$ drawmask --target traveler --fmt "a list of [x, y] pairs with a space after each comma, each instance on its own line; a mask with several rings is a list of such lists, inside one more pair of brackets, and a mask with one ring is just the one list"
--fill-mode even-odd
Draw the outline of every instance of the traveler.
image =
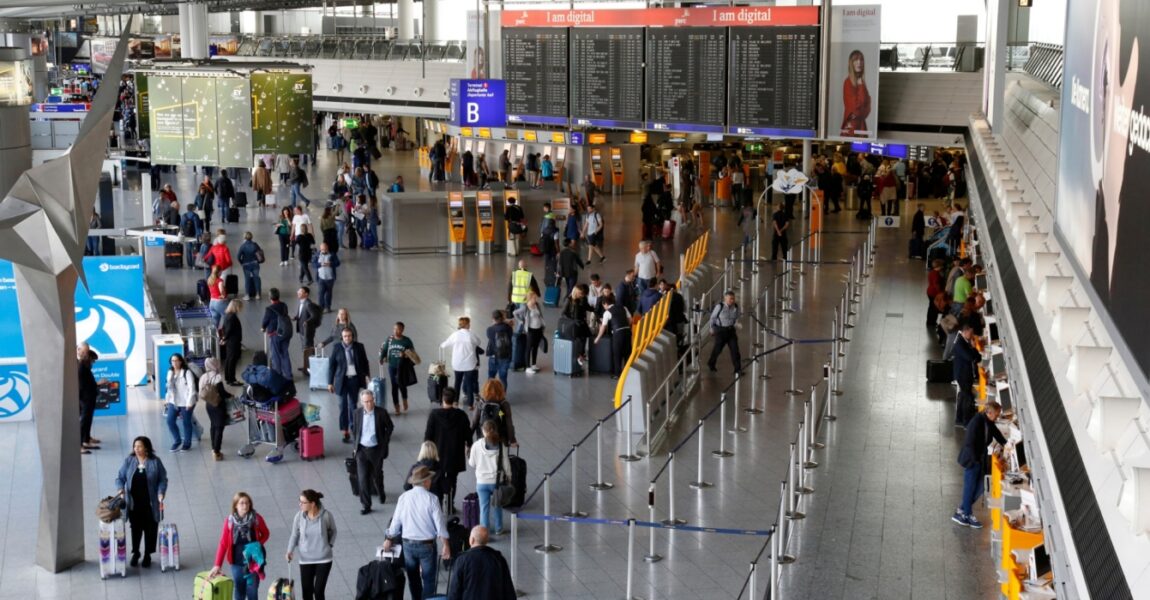
[[405, 191], [403, 176], [397, 175], [392, 185], [388, 189], [388, 193], [401, 193]]
[[281, 211], [279, 220], [273, 232], [278, 236], [280, 251], [280, 266], [287, 266], [289, 263], [289, 253], [292, 247], [291, 242], [293, 235], [293, 231], [292, 222], [293, 218], [291, 209], [285, 206]]
[[527, 231], [526, 217], [516, 198], [512, 197], [506, 199], [506, 206], [504, 216], [507, 228], [508, 238], [508, 255], [518, 255], [519, 249], [519, 243], [523, 236]]
[[310, 200], [303, 193], [302, 189], [308, 186], [308, 178], [306, 173], [299, 165], [297, 159], [292, 159], [290, 163], [290, 168], [288, 177], [291, 187], [290, 198], [291, 196], [291, 206], [298, 208], [297, 204], [298, 200], [303, 200], [306, 206], [310, 207]]
[[958, 335], [951, 350], [954, 380], [957, 384], [955, 422], [956, 427], [964, 427], [970, 419], [970, 413], [975, 410], [975, 398], [973, 392], [973, 387], [978, 379], [978, 364], [982, 359], [981, 354], [972, 346], [973, 328], [971, 322], [965, 322], [960, 327]]
[[752, 202], [742, 207], [737, 224], [741, 228], [743, 235], [742, 246], [749, 246], [753, 241], [758, 232], [758, 214]]
[[[554, 180], [554, 166], [550, 154], [546, 155], [543, 155], [540, 167], [540, 178], [544, 181], [550, 181]], [[542, 187], [542, 183], [537, 187]]]
[[185, 256], [187, 264], [189, 268], [195, 268], [195, 261], [198, 254], [198, 240], [203, 235], [204, 229], [204, 223], [198, 214], [194, 203], [189, 203], [181, 220], [180, 227], [181, 236], [185, 238]]
[[[197, 208], [203, 211], [204, 215], [203, 219], [205, 228], [210, 227], [213, 203], [216, 195], [216, 191], [211, 181], [210, 176], [205, 174], [198, 188], [195, 203]], [[224, 215], [222, 220], [226, 220], [226, 215]]]
[[490, 168], [488, 164], [484, 153], [480, 152], [477, 158], [477, 168], [479, 180], [479, 187], [484, 190], [489, 189], [489, 184], [491, 177]]
[[142, 567], [149, 568], [151, 564], [151, 554], [155, 552], [158, 532], [158, 525], [162, 517], [163, 504], [168, 484], [167, 472], [162, 462], [155, 454], [151, 440], [145, 436], [138, 436], [133, 440], [132, 451], [123, 461], [116, 477], [117, 496], [125, 501], [128, 522], [131, 528], [132, 554], [130, 564], [133, 568], [140, 564], [140, 542], [143, 537], [144, 545]]
[[[371, 495], [372, 491], [377, 491], [381, 505], [387, 502], [384, 484], [383, 462], [388, 458], [390, 441], [394, 426], [392, 421], [384, 409], [377, 410], [372, 390], [365, 389], [359, 392], [360, 406], [355, 411], [351, 425], [361, 506], [361, 516], [370, 513], [372, 509]], [[362, 345], [357, 344], [358, 355], [362, 352]], [[366, 367], [366, 354], [362, 363]]]
[[462, 156], [462, 165], [463, 183], [465, 188], [469, 188], [477, 183], [474, 161], [474, 156], [471, 150], [466, 150]]
[[636, 277], [634, 268], [627, 270], [623, 279], [615, 289], [617, 302], [632, 312], [636, 312], [638, 305], [638, 289], [635, 281]]
[[592, 345], [598, 344], [601, 338], [606, 334], [610, 334], [612, 351], [612, 366], [611, 373], [612, 379], [617, 379], [630, 356], [632, 348], [631, 315], [624, 306], [617, 304], [614, 296], [609, 294], [600, 300], [604, 313], [598, 333]]
[[975, 292], [973, 284], [976, 273], [974, 267], [966, 267], [963, 272], [961, 277], [956, 278], [953, 285], [952, 304], [952, 312], [957, 313], [970, 295]]
[[[195, 375], [191, 372], [183, 355], [178, 353], [171, 356], [165, 398], [166, 419], [169, 430], [175, 441], [170, 449], [172, 453], [190, 450], [191, 440], [195, 433], [192, 422], [194, 409], [197, 398]], [[177, 424], [178, 420], [183, 426], [183, 437]]]
[[512, 365], [514, 337], [514, 320], [508, 323], [508, 318], [502, 310], [494, 310], [492, 316], [492, 324], [486, 329], [487, 343], [486, 352], [488, 356], [489, 364], [488, 375], [489, 379], [497, 376], [505, 388], [507, 387], [507, 374]]
[[477, 438], [481, 436], [481, 429], [485, 421], [495, 421], [498, 429], [499, 437], [505, 445], [519, 447], [519, 441], [515, 437], [515, 423], [511, 414], [511, 402], [507, 402], [507, 392], [503, 384], [499, 383], [499, 379], [488, 379], [483, 385], [483, 390], [480, 394], [480, 402], [474, 416], [471, 419], [471, 436]]
[[302, 284], [312, 284], [315, 280], [311, 269], [315, 243], [316, 241], [311, 231], [310, 225], [302, 225], [299, 233], [295, 236], [294, 240], [297, 250], [297, 257], [299, 264], [299, 282]]
[[220, 169], [220, 176], [217, 180], [215, 185], [218, 204], [221, 216], [221, 221], [226, 223], [228, 211], [235, 197], [235, 188], [233, 183], [228, 174], [227, 169]]
[[437, 498], [429, 491], [435, 473], [422, 466], [416, 468], [408, 481], [413, 485], [412, 489], [401, 494], [386, 533], [383, 550], [390, 551], [395, 538], [400, 538], [403, 548], [404, 565], [412, 598], [425, 599], [435, 596], [437, 576], [436, 537], [443, 543], [440, 556], [444, 561], [452, 559], [445, 519]]
[[246, 300], [251, 301], [260, 299], [262, 290], [262, 283], [260, 275], [260, 266], [264, 261], [264, 253], [262, 248], [254, 241], [252, 232], [248, 231], [244, 233], [244, 241], [238, 250], [236, 259], [242, 267], [244, 272]]
[[267, 204], [266, 199], [267, 196], [273, 194], [273, 185], [271, 176], [263, 159], [258, 159], [257, 165], [252, 174], [250, 185], [251, 189], [255, 192], [257, 206], [263, 207]]
[[[262, 579], [266, 560], [263, 549], [271, 534], [263, 517], [256, 512], [251, 497], [245, 492], [240, 491], [233, 496], [230, 513], [224, 522], [217, 548], [213, 567], [209, 573], [208, 580], [212, 579], [221, 574], [222, 567], [226, 561], [230, 566], [235, 600], [257, 600], [259, 584]], [[253, 572], [252, 563], [260, 566]]]
[[442, 503], [443, 492], [440, 483], [442, 479], [442, 474], [437, 446], [433, 441], [424, 441], [420, 446], [420, 450], [417, 456], [417, 460], [410, 468], [404, 480], [403, 489], [408, 492], [413, 487], [408, 481], [416, 468], [422, 466], [437, 474], [436, 478], [434, 478], [430, 489]]
[[651, 248], [651, 242], [645, 239], [639, 242], [639, 252], [635, 255], [634, 264], [637, 280], [637, 287], [640, 294], [645, 288], [655, 286], [655, 278], [659, 276], [662, 272], [662, 264], [657, 254]]
[[[661, 233], [660, 226], [662, 223], [658, 213], [658, 208], [655, 203], [656, 195], [652, 193], [647, 193], [643, 198], [641, 205], [641, 221], [642, 225], [641, 234], [642, 239], [647, 240], [652, 239]], [[656, 180], [662, 182], [661, 177]]]
[[402, 397], [402, 412], [408, 411], [408, 401], [407, 380], [403, 377], [404, 361], [409, 361], [411, 370], [410, 376], [414, 379], [414, 363], [407, 355], [414, 352], [413, 342], [404, 333], [406, 325], [402, 322], [396, 322], [393, 327], [393, 332], [380, 348], [379, 362], [381, 367], [386, 367], [391, 387], [392, 402], [397, 416], [401, 414], [400, 403]]
[[351, 419], [360, 391], [367, 388], [370, 377], [370, 368], [363, 344], [354, 340], [354, 331], [346, 327], [341, 333], [341, 344], [335, 346], [329, 359], [328, 382], [328, 392], [338, 395], [339, 411], [339, 424], [343, 443], [352, 443], [351, 430]]
[[583, 183], [582, 184], [582, 194], [584, 200], [588, 206], [595, 206], [596, 194], [599, 190], [594, 180], [590, 174], [585, 174]]
[[441, 395], [441, 406], [431, 410], [426, 424], [424, 438], [425, 442], [433, 442], [438, 450], [440, 463], [442, 469], [439, 473], [439, 490], [442, 496], [446, 496], [448, 511], [455, 513], [455, 502], [457, 474], [466, 470], [467, 455], [472, 439], [472, 431], [471, 424], [466, 412], [458, 408], [456, 402], [457, 394], [452, 388], [446, 388]]
[[605, 285], [598, 273], [592, 273], [590, 277], [590, 282], [588, 292], [588, 302], [595, 310], [596, 317], [601, 316], [602, 310], [598, 304], [600, 297], [604, 294], [605, 290], [610, 290], [610, 285]]
[[568, 239], [564, 241], [564, 248], [560, 251], [558, 261], [558, 274], [561, 283], [566, 283], [567, 288], [566, 295], [571, 295], [578, 280], [579, 271], [585, 266], [575, 247], [575, 240]]
[[314, 343], [315, 333], [322, 321], [323, 313], [319, 306], [310, 299], [310, 288], [302, 285], [297, 291], [298, 306], [296, 315], [292, 318], [295, 322], [295, 330], [301, 337], [303, 364], [298, 370], [306, 376], [310, 375], [308, 368], [309, 359], [315, 352]]
[[294, 517], [285, 558], [289, 566], [297, 552], [299, 557], [300, 583], [302, 600], [326, 600], [325, 592], [328, 578], [332, 569], [334, 544], [337, 534], [336, 522], [331, 513], [324, 509], [322, 502], [323, 494], [311, 489], [304, 489], [299, 496], [299, 511]]
[[540, 237], [538, 245], [544, 258], [545, 268], [545, 286], [557, 285], [555, 278], [557, 274], [557, 257], [559, 250], [559, 232], [555, 215], [552, 211], [550, 203], [544, 203], [542, 208], [544, 213], [540, 224]]
[[935, 300], [938, 295], [944, 293], [944, 287], [942, 281], [942, 272], [945, 262], [941, 259], [933, 259], [931, 266], [931, 270], [928, 275], [928, 285], [926, 290], [926, 294], [928, 298], [928, 306], [926, 322], [927, 328], [933, 330], [937, 325], [940, 313], [936, 305]]
[[856, 189], [860, 207], [858, 213], [856, 213], [856, 218], [864, 220], [868, 220], [872, 218], [872, 209], [871, 202], [874, 190], [872, 178], [869, 174], [865, 174], [857, 184]]
[[526, 177], [528, 185], [533, 189], [539, 188], [539, 180], [538, 176], [539, 172], [539, 159], [537, 154], [535, 153], [528, 152], [525, 157]]
[[353, 196], [367, 196], [367, 187], [363, 167], [357, 167], [351, 177], [350, 190]]
[[366, 195], [373, 200], [377, 200], [377, 191], [380, 185], [380, 180], [378, 176], [373, 170], [370, 164], [368, 164], [363, 167], [364, 171], [364, 182]]
[[741, 357], [737, 333], [737, 325], [741, 315], [734, 291], [727, 291], [724, 295], [723, 302], [715, 305], [711, 312], [709, 323], [714, 338], [712, 351], [707, 363], [710, 370], [716, 372], [716, 361], [723, 349], [729, 346], [731, 361], [736, 374], [741, 373]]
[[317, 349], [320, 350], [336, 341], [342, 342], [342, 333], [344, 329], [351, 329], [353, 341], [358, 341], [358, 335], [356, 326], [351, 322], [349, 310], [345, 308], [340, 308], [336, 313], [336, 317], [329, 335], [321, 341], [317, 342]]
[[641, 315], [647, 314], [663, 297], [662, 291], [656, 285], [646, 289], [641, 293], [639, 297], [637, 313]]
[[504, 186], [508, 188], [513, 187], [511, 162], [509, 154], [509, 150], [503, 150], [498, 159], [499, 177]]
[[915, 246], [923, 249], [923, 258], [925, 258], [925, 249], [924, 240], [926, 229], [924, 209], [924, 204], [918, 204], [917, 209], [912, 218], [912, 238], [915, 242]]
[[209, 356], [204, 362], [204, 373], [200, 377], [199, 384], [198, 399], [204, 401], [206, 410], [210, 423], [210, 441], [214, 460], [219, 461], [224, 460], [221, 452], [223, 432], [227, 424], [227, 407], [225, 401], [231, 396], [224, 387], [224, 380], [219, 371], [220, 365], [218, 359]]
[[208, 250], [204, 255], [204, 262], [210, 268], [218, 266], [220, 277], [224, 277], [230, 274], [233, 261], [230, 251], [226, 244], [226, 231], [222, 228], [217, 230], [216, 234], [211, 241], [211, 245]]
[[525, 350], [528, 365], [526, 372], [530, 374], [538, 373], [537, 359], [539, 347], [544, 338], [545, 323], [539, 295], [536, 289], [528, 290], [525, 301], [513, 312], [517, 330], [522, 333], [526, 333], [527, 339], [527, 346]]
[[341, 209], [338, 204], [331, 206], [326, 206], [324, 209], [320, 219], [321, 243], [325, 243], [336, 252], [338, 251], [340, 238], [337, 214]]
[[493, 524], [496, 534], [502, 534], [503, 516], [502, 506], [497, 505], [493, 506], [492, 496], [501, 480], [510, 484], [511, 470], [508, 453], [498, 431], [498, 421], [488, 420], [482, 423], [482, 438], [471, 446], [468, 464], [475, 470], [476, 486], [479, 502], [479, 521], [482, 526], [489, 527]]
[[574, 320], [574, 331], [573, 340], [578, 363], [582, 366], [585, 365], [585, 356], [587, 339], [590, 335], [587, 316], [591, 309], [587, 299], [587, 284], [578, 284], [568, 298], [561, 312], [563, 318]]
[[448, 600], [515, 600], [517, 595], [507, 561], [499, 551], [489, 547], [489, 529], [480, 525], [472, 528], [469, 538], [469, 549], [455, 560], [450, 578]]
[[292, 166], [290, 156], [286, 154], [279, 154], [274, 156], [274, 166], [279, 176], [279, 181], [282, 183], [288, 183]]
[[773, 232], [771, 261], [778, 260], [779, 251], [781, 250], [783, 260], [786, 261], [789, 250], [788, 230], [791, 224], [791, 220], [788, 216], [783, 206], [780, 204], [778, 208], [772, 215], [772, 226]]
[[294, 213], [291, 218], [291, 228], [292, 242], [295, 243], [297, 237], [303, 234], [305, 230], [311, 228], [312, 222], [309, 215], [304, 211], [303, 207], [293, 207]]
[[599, 262], [604, 262], [606, 259], [602, 250], [604, 238], [604, 228], [602, 214], [592, 205], [588, 207], [586, 216], [583, 220], [583, 227], [582, 236], [587, 242], [588, 248], [587, 263], [590, 263], [594, 254], [599, 254]]
[[243, 306], [242, 300], [234, 299], [228, 303], [219, 327], [219, 340], [224, 369], [224, 381], [231, 386], [237, 386], [241, 385], [236, 381], [236, 369], [242, 352], [243, 328], [239, 313]]
[[966, 431], [963, 444], [958, 457], [958, 462], [964, 469], [963, 491], [960, 504], [952, 518], [955, 523], [977, 529], [982, 527], [981, 522], [972, 513], [973, 505], [983, 493], [984, 477], [986, 473], [986, 465], [987, 449], [993, 441], [1005, 447], [1009, 444], [995, 423], [1001, 414], [1001, 405], [993, 400], [988, 400], [984, 411], [977, 414], [966, 423]]
[[312, 261], [319, 288], [319, 305], [325, 313], [331, 313], [333, 290], [337, 275], [337, 270], [340, 265], [340, 260], [337, 254], [330, 250], [331, 246], [326, 242], [320, 244], [319, 253], [315, 254]]
[[98, 356], [87, 343], [80, 343], [77, 347], [77, 356], [79, 387], [78, 393], [80, 410], [81, 454], [91, 454], [91, 450], [100, 449], [100, 440], [91, 437], [91, 428], [99, 392], [98, 384], [92, 372], [92, 368]]
[[532, 272], [527, 269], [527, 261], [522, 259], [518, 261], [518, 267], [510, 276], [508, 287], [508, 297], [509, 303], [520, 306], [525, 303], [529, 293], [534, 292], [537, 296], [539, 293], [539, 288], [536, 280]]
[[178, 198], [170, 183], [165, 183], [160, 190], [159, 198], [166, 204], [170, 204], [172, 202], [178, 202]]
[[464, 402], [469, 409], [473, 407], [474, 396], [478, 391], [478, 374], [479, 356], [482, 352], [482, 340], [470, 330], [471, 322], [469, 317], [463, 316], [458, 319], [458, 329], [440, 345], [440, 349], [450, 349], [452, 368], [454, 372], [454, 379], [453, 388], [458, 396], [462, 390]]
[[268, 345], [270, 357], [270, 368], [288, 380], [293, 379], [289, 351], [289, 346], [293, 332], [291, 325], [291, 319], [286, 304], [281, 302], [279, 288], [270, 288], [269, 293], [270, 304], [266, 308], [261, 324], [261, 332], [265, 333], [268, 338]]
[[571, 198], [570, 203], [571, 207], [566, 216], [564, 231], [564, 242], [570, 242], [572, 247], [576, 248], [582, 232], [580, 209], [580, 204], [577, 198]]

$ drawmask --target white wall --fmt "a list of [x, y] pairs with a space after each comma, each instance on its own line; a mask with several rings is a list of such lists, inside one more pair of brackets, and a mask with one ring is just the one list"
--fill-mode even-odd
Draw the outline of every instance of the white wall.
[[984, 41], [984, 24], [986, 13], [985, 0], [835, 0], [833, 6], [876, 4], [882, 5], [882, 30], [881, 41], [885, 43], [952, 42], [956, 39], [957, 19], [958, 15], [975, 15], [979, 17], [978, 34], [978, 41]]
[[1066, 14], [1066, 0], [1041, 0], [1028, 9], [1019, 10], [1030, 10], [1030, 30], [1029, 37], [1030, 41], [1063, 45]]

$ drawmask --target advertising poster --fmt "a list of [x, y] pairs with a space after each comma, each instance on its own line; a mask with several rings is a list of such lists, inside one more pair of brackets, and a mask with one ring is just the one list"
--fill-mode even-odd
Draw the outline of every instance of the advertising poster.
[[269, 73], [251, 73], [249, 78], [251, 93], [251, 118], [253, 153], [258, 154], [273, 154], [278, 152], [277, 137], [278, 130], [276, 118], [276, 98], [277, 94], [275, 78], [277, 74]]
[[30, 421], [33, 417], [33, 411], [30, 406], [31, 398], [31, 387], [27, 366], [22, 359], [0, 359], [0, 423]]
[[90, 59], [93, 73], [102, 75], [106, 72], [116, 48], [118, 40], [109, 38], [89, 39]]
[[26, 106], [33, 103], [33, 74], [30, 60], [20, 60], [18, 61], [0, 61], [0, 106]]
[[236, 77], [215, 79], [218, 140], [218, 166], [248, 168], [253, 164], [250, 92], [250, 86], [246, 79]]
[[281, 73], [277, 81], [277, 117], [280, 129], [279, 136], [280, 151], [292, 154], [309, 152], [313, 149], [312, 78], [310, 74], [302, 73]]
[[184, 109], [180, 111], [182, 122], [184, 154], [184, 164], [214, 166], [219, 164], [217, 129], [216, 79], [204, 77], [186, 77], [181, 79], [183, 104]]
[[154, 58], [159, 59], [169, 59], [173, 58], [172, 51], [172, 35], [160, 35], [155, 38]]
[[829, 85], [827, 93], [826, 135], [830, 137], [873, 139], [877, 137], [879, 77], [879, 47], [881, 31], [880, 6], [876, 5], [834, 7], [831, 22], [831, 38], [829, 56]]
[[132, 60], [150, 60], [156, 58], [156, 45], [154, 40], [145, 38], [134, 38], [129, 40], [128, 58]]
[[101, 355], [94, 365], [92, 370], [97, 383], [98, 392], [95, 416], [121, 416], [127, 414], [127, 385], [125, 361], [122, 356], [109, 356]]
[[233, 56], [237, 54], [240, 41], [238, 36], [230, 35], [214, 35], [209, 37], [209, 52], [210, 56]]
[[183, 122], [185, 110], [195, 110], [189, 105], [184, 105], [181, 82], [179, 77], [149, 75], [147, 86], [149, 105], [148, 127], [152, 162], [159, 164], [184, 164]]
[[134, 76], [134, 83], [137, 96], [136, 101], [136, 112], [137, 128], [139, 139], [150, 139], [150, 95], [148, 89], [148, 76], [143, 73], [136, 73]]
[[1150, 302], [1150, 281], [1145, 276], [1145, 241], [1150, 209], [1150, 120], [1145, 107], [1150, 104], [1150, 4], [1142, 0], [1069, 0], [1068, 7], [1061, 113], [1058, 189], [1055, 211], [1058, 231], [1082, 273], [1089, 278], [1093, 290], [1128, 351], [1145, 374], [1150, 372], [1150, 319], [1146, 319], [1145, 308]]

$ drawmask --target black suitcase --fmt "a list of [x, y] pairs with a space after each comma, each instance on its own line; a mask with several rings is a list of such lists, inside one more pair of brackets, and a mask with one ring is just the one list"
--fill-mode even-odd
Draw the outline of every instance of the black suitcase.
[[928, 360], [926, 364], [926, 374], [928, 382], [933, 383], [950, 383], [953, 379], [953, 363], [949, 360]]
[[511, 482], [516, 491], [511, 503], [507, 504], [507, 508], [515, 508], [523, 506], [525, 500], [525, 496], [527, 483], [527, 468], [525, 460], [516, 454], [508, 457], [511, 470]]
[[184, 248], [182, 243], [176, 242], [166, 242], [164, 248], [164, 260], [165, 268], [172, 269], [178, 269], [182, 268], [184, 260]]
[[228, 223], [239, 223], [239, 209], [233, 206], [228, 208], [226, 216]]
[[593, 373], [602, 373], [611, 374], [613, 366], [613, 354], [612, 341], [609, 336], [604, 336], [598, 343], [592, 344], [590, 352], [590, 359], [589, 370]]
[[[357, 462], [354, 456], [345, 459], [345, 468], [349, 476], [349, 479], [353, 495], [357, 497], [360, 497], [360, 492], [357, 469]], [[374, 487], [369, 477], [369, 487]], [[370, 490], [369, 493], [374, 494], [374, 490]]]
[[919, 238], [910, 238], [908, 246], [908, 258], [925, 259], [925, 241]]
[[210, 300], [210, 294], [209, 287], [205, 279], [199, 279], [196, 283], [196, 293], [202, 303], [207, 304]]
[[358, 246], [358, 234], [354, 228], [348, 228], [347, 233], [348, 240], [347, 245], [349, 249], [356, 249]]
[[234, 296], [238, 295], [239, 288], [238, 287], [238, 275], [230, 274], [225, 277], [225, 291], [228, 296]]
[[239, 208], [243, 208], [247, 206], [248, 200], [246, 191], [238, 191], [235, 195], [233, 202], [233, 206]]
[[512, 369], [518, 371], [524, 370], [529, 366], [527, 358], [528, 354], [528, 345], [526, 333], [517, 333], [514, 338], [513, 349], [513, 362]]

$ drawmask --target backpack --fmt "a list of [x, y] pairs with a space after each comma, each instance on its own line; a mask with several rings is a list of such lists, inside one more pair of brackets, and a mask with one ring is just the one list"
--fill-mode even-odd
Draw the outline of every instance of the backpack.
[[181, 230], [181, 236], [196, 238], [196, 227], [193, 218], [189, 215], [184, 215]]
[[508, 443], [507, 430], [504, 418], [504, 413], [502, 409], [501, 403], [484, 401], [480, 409], [480, 417], [479, 422], [481, 424], [487, 421], [495, 421], [497, 426], [502, 443]]
[[254, 253], [255, 259], [259, 265], [265, 263], [266, 258], [262, 248], [257, 246], [257, 247]]
[[276, 311], [276, 326], [274, 331], [275, 335], [281, 338], [287, 339], [291, 337], [293, 332], [290, 318], [286, 313]]
[[200, 401], [204, 401], [208, 406], [216, 407], [220, 404], [222, 399], [216, 385], [206, 385], [201, 387], [197, 394]]
[[503, 330], [495, 332], [494, 339], [494, 357], [498, 359], [508, 359], [512, 358], [512, 342], [511, 335]]

